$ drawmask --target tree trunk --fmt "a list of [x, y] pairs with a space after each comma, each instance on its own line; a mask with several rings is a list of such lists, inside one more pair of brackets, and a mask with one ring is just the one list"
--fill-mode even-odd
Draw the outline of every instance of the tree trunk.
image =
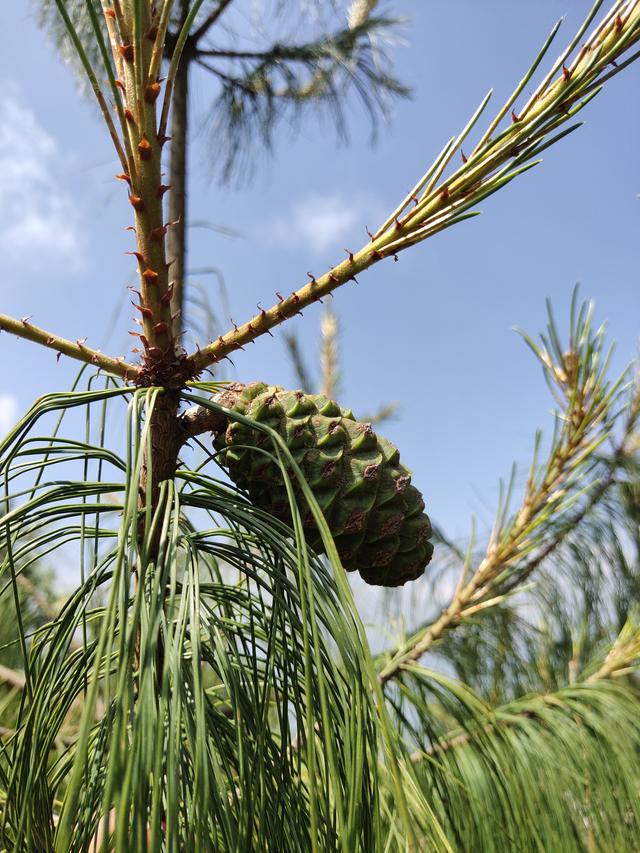
[[187, 43], [177, 72], [174, 85], [172, 105], [170, 173], [169, 182], [172, 188], [169, 197], [169, 220], [172, 224], [167, 235], [168, 258], [172, 262], [170, 273], [174, 284], [171, 305], [174, 335], [176, 339], [182, 331], [182, 313], [184, 306], [184, 288], [186, 253], [187, 197], [187, 180], [186, 175], [187, 163], [188, 103], [188, 90], [189, 68], [191, 57]]

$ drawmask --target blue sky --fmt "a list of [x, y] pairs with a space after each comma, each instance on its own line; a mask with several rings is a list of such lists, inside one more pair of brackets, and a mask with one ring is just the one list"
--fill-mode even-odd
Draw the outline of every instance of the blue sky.
[[[550, 296], [562, 320], [575, 282], [596, 302], [598, 319], [607, 319], [618, 346], [613, 368], [620, 369], [636, 352], [640, 315], [639, 270], [640, 115], [637, 109], [640, 64], [614, 79], [585, 111], [586, 126], [545, 154], [545, 163], [481, 205], [485, 214], [402, 254], [399, 264], [380, 264], [334, 296], [341, 323], [342, 385], [339, 400], [358, 414], [388, 400], [399, 401], [400, 416], [385, 427], [425, 495], [430, 514], [454, 536], [464, 536], [473, 513], [490, 523], [500, 477], [508, 475], [513, 460], [527, 466], [536, 426], [551, 430], [551, 403], [538, 366], [512, 327], [518, 324], [534, 334], [545, 326], [544, 298]], [[416, 181], [448, 138], [461, 128], [491, 86], [496, 110], [524, 72], [557, 17], [567, 14], [551, 60], [577, 28], [590, 3], [579, 0], [543, 0], [537, 3], [388, 0], [381, 8], [408, 18], [394, 51], [399, 76], [415, 90], [412, 100], [396, 104], [375, 148], [370, 146], [365, 113], [354, 107], [350, 147], [336, 147], [334, 134], [310, 121], [296, 138], [284, 128], [273, 156], [259, 161], [254, 179], [240, 188], [219, 186], [207, 179], [207, 160], [216, 143], [205, 131], [209, 92], [206, 78], [195, 79], [193, 108], [196, 116], [190, 194], [192, 218], [224, 226], [242, 235], [234, 238], [206, 229], [192, 229], [190, 268], [217, 267], [224, 273], [231, 313], [238, 323], [254, 312], [257, 301], [269, 306], [276, 290], [292, 290], [306, 280], [306, 270], [323, 271], [343, 256], [343, 246], [355, 248]], [[3, 11], [3, 50], [0, 56], [0, 311], [17, 316], [32, 315], [36, 324], [120, 355], [132, 344], [124, 325], [113, 325], [133, 275], [127, 226], [130, 215], [108, 139], [92, 106], [79, 98], [74, 81], [34, 23], [27, 3], [10, 3]], [[41, 392], [68, 388], [77, 365], [3, 334], [0, 339], [0, 431]], [[235, 357], [234, 379], [295, 383], [280, 332]], [[319, 308], [294, 321], [311, 363], [318, 353]], [[202, 277], [213, 303], [222, 311], [213, 277]]]

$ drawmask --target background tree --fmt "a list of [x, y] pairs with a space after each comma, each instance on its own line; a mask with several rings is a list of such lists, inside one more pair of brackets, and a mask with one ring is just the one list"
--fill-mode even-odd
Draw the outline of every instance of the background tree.
[[[275, 304], [191, 355], [182, 351], [173, 329], [162, 202], [160, 153], [181, 51], [200, 7], [193, 5], [172, 53], [163, 93], [156, 88], [172, 3], [126, 2], [104, 7], [109, 44], [93, 3], [86, 5], [102, 66], [93, 65], [62, 0], [57, 4], [109, 127], [133, 210], [140, 276], [140, 363], [130, 364], [2, 314], [0, 327], [103, 370], [103, 386], [92, 377], [84, 390], [49, 395], [35, 403], [0, 446], [6, 501], [0, 529], [5, 587], [20, 609], [19, 577], [41, 554], [77, 544], [82, 581], [60, 613], [31, 637], [18, 633], [24, 671], [23, 699], [0, 761], [3, 844], [12, 849], [87, 849], [99, 836], [101, 849], [418, 849], [631, 848], [638, 834], [637, 699], [630, 673], [638, 659], [638, 626], [629, 612], [617, 636], [601, 631], [604, 648], [572, 659], [568, 686], [559, 664], [557, 690], [525, 696], [513, 677], [497, 684], [489, 699], [481, 664], [466, 672], [479, 691], [421, 662], [467, 626], [493, 616], [510, 624], [508, 606], [535, 575], [573, 547], [584, 523], [618, 494], [619, 520], [610, 540], [624, 543], [623, 524], [633, 519], [638, 392], [624, 377], [610, 379], [604, 331], [594, 327], [590, 308], [574, 300], [565, 336], [552, 320], [539, 345], [529, 340], [556, 400], [555, 434], [544, 446], [539, 436], [521, 500], [511, 509], [512, 486], [505, 489], [487, 547], [449, 548], [459, 578], [446, 607], [376, 659], [372, 657], [327, 522], [282, 433], [227, 406], [237, 391], [191, 378], [372, 266], [474, 213], [475, 205], [535, 163], [539, 151], [578, 126], [570, 121], [608, 79], [637, 57], [631, 50], [640, 37], [640, 3], [618, 2], [594, 25], [600, 3], [525, 104], [518, 101], [551, 42], [457, 168], [447, 168], [487, 106], [487, 100], [365, 246]], [[279, 471], [271, 486], [289, 498], [289, 525], [217, 477], [214, 460], [194, 465], [186, 445], [213, 431], [219, 444], [230, 420], [240, 425]], [[506, 647], [495, 648], [495, 671], [514, 672], [533, 657], [512, 631]], [[80, 696], [83, 708], [77, 738], [60, 749], [57, 738]], [[79, 407], [87, 413], [84, 438], [67, 433], [65, 416]], [[315, 554], [304, 542], [308, 514], [317, 527]], [[121, 428], [105, 428], [107, 412]]]

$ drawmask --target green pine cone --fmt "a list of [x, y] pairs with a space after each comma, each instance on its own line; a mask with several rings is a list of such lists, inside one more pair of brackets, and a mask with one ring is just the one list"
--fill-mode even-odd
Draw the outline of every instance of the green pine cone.
[[[357, 422], [352, 413], [320, 395], [310, 395], [260, 383], [235, 387], [219, 396], [223, 405], [275, 430], [284, 438], [323, 512], [346, 571], [358, 570], [367, 583], [385, 586], [397, 586], [421, 576], [432, 555], [432, 528], [420, 493], [410, 482], [412, 473], [400, 463], [398, 450], [389, 442], [375, 433], [370, 424]], [[267, 435], [232, 420], [225, 431], [216, 437], [215, 446], [220, 452], [219, 460], [237, 485], [247, 491], [253, 503], [290, 524], [291, 516], [281, 473], [276, 463], [258, 449], [271, 452], [271, 442]], [[307, 504], [300, 499], [307, 543], [318, 552], [325, 550]]]

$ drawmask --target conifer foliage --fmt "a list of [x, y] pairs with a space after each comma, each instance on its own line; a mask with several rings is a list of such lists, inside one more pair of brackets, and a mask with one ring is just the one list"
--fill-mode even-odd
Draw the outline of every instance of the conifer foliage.
[[[374, 108], [379, 92], [403, 93], [375, 52], [374, 32], [392, 23], [376, 16], [376, 2], [353, 2], [344, 25], [305, 44], [273, 42], [263, 50], [223, 50], [213, 38], [238, 0], [53, 0], [42, 7], [83, 74], [113, 143], [122, 190], [128, 197], [138, 270], [136, 356], [130, 363], [1, 313], [0, 328], [84, 363], [74, 389], [41, 397], [0, 443], [0, 597], [13, 606], [12, 666], [0, 670], [5, 689], [0, 757], [0, 844], [14, 851], [214, 851], [559, 850], [635, 849], [640, 831], [640, 726], [636, 673], [640, 658], [638, 527], [638, 430], [640, 391], [633, 372], [611, 377], [608, 344], [589, 304], [574, 298], [565, 332], [550, 313], [547, 331], [537, 341], [525, 335], [552, 393], [556, 409], [549, 441], [536, 434], [530, 469], [520, 498], [514, 480], [503, 487], [490, 539], [461, 548], [432, 528], [394, 448], [326, 397], [259, 385], [228, 386], [214, 374], [222, 359], [281, 325], [367, 269], [477, 213], [477, 204], [541, 161], [538, 154], [579, 127], [572, 119], [615, 76], [640, 55], [640, 1], [598, 2], [527, 100], [523, 96], [558, 32], [557, 26], [508, 100], [478, 133], [490, 95], [363, 246], [347, 251], [333, 267], [192, 353], [182, 344], [180, 278], [172, 278], [172, 219], [165, 208], [174, 189], [162, 179], [171, 124], [180, 112], [188, 62], [202, 63], [218, 81], [217, 115], [234, 151], [256, 126], [267, 145], [279, 116], [320, 101], [338, 110], [350, 85]], [[375, 582], [417, 579], [432, 555], [419, 589], [445, 571], [455, 578], [451, 594], [392, 647], [373, 655], [345, 571], [353, 567]], [[80, 584], [60, 607], [36, 592], [33, 567], [62, 553], [77, 553]], [[545, 633], [531, 621], [555, 607], [558, 617]], [[185, 174], [184, 152], [177, 151], [176, 175]], [[273, 2], [274, 22], [289, 5]], [[86, 418], [81, 437], [76, 433], [78, 411]]]

